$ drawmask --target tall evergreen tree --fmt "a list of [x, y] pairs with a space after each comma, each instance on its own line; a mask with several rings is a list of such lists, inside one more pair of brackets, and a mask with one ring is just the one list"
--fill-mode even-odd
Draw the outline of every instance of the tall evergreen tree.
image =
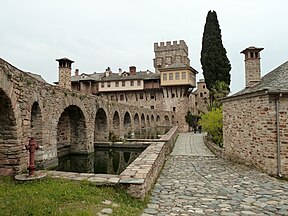
[[217, 17], [216, 11], [209, 11], [207, 15], [204, 30], [202, 41], [201, 60], [202, 69], [206, 84], [207, 88], [211, 91], [217, 80], [218, 81], [224, 81], [227, 85], [229, 91], [230, 82], [231, 74], [230, 76], [231, 65], [229, 59], [227, 58], [226, 51], [222, 43], [221, 31]]

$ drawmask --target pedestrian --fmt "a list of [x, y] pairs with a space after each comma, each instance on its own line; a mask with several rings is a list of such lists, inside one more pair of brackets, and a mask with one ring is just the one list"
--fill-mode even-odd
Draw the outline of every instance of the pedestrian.
[[202, 126], [200, 125], [199, 124], [198, 129], [198, 130], [200, 134], [202, 130]]

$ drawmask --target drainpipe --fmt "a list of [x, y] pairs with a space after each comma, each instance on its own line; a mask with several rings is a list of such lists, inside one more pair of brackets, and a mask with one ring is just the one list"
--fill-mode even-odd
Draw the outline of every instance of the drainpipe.
[[277, 138], [277, 176], [281, 178], [282, 177], [281, 170], [281, 160], [280, 156], [281, 158], [280, 151], [280, 137], [279, 122], [280, 122], [279, 120], [279, 116], [280, 104], [279, 100], [282, 95], [280, 92], [279, 96], [276, 96], [276, 122]]

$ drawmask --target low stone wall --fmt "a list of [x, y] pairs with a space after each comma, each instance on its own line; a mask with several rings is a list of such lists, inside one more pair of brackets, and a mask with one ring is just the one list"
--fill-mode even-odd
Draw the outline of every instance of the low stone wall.
[[150, 141], [150, 145], [123, 171], [120, 175], [103, 174], [83, 173], [64, 172], [56, 171], [45, 171], [53, 178], [61, 178], [73, 180], [86, 180], [94, 183], [98, 185], [120, 185], [124, 187], [131, 196], [138, 198], [143, 199], [146, 195], [151, 189], [161, 170], [164, 164], [166, 155], [172, 151], [175, 142], [178, 136], [178, 127], [176, 126], [170, 129], [168, 133], [161, 137], [161, 139]]
[[224, 148], [225, 147], [221, 148], [214, 143], [206, 136], [205, 135], [204, 142], [206, 146], [212, 153], [218, 157], [223, 158], [223, 154]]
[[128, 193], [132, 196], [138, 198], [144, 198], [151, 189], [162, 168], [164, 164], [166, 155], [172, 151], [173, 147], [178, 135], [178, 128], [179, 127], [175, 126], [167, 133], [163, 136], [156, 142], [151, 143], [138, 157], [138, 158], [131, 163], [120, 175], [120, 184], [126, 188]]

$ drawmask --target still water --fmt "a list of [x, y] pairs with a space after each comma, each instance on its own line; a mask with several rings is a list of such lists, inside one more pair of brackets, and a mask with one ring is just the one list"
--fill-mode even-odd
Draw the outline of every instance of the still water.
[[79, 155], [73, 154], [64, 156], [58, 158], [58, 166], [55, 170], [62, 171], [83, 173], [91, 173], [100, 174], [98, 173], [107, 174], [119, 174], [131, 163], [137, 158], [144, 149], [144, 148], [140, 149], [116, 148], [95, 148], [95, 152], [91, 154], [87, 155]]

